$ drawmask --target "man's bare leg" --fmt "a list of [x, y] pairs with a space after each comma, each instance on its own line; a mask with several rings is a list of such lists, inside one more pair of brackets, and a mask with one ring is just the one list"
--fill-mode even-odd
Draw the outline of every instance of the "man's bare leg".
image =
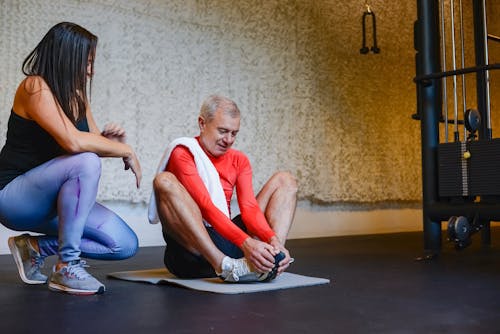
[[266, 218], [282, 245], [284, 245], [286, 241], [294, 216], [296, 207], [297, 183], [293, 175], [287, 172], [276, 172], [263, 187], [256, 197], [258, 203]]
[[169, 235], [173, 237], [184, 247], [189, 251], [193, 253], [202, 255], [212, 266], [217, 274], [220, 274], [224, 281], [236, 282], [242, 279], [243, 281], [264, 279], [266, 277], [261, 275], [250, 266], [245, 258], [235, 259], [228, 257], [217, 248], [208, 234], [202, 220], [201, 212], [196, 204], [185, 188], [180, 183], [174, 175], [168, 172], [164, 172], [157, 175], [153, 182], [153, 188], [155, 192], [158, 214], [163, 227]]
[[153, 182], [153, 188], [155, 192], [157, 209], [163, 228], [172, 236], [184, 247], [191, 252], [195, 254], [202, 255], [212, 266], [217, 273], [221, 273], [221, 265], [222, 261], [225, 256], [213, 243], [204, 226], [201, 213], [197, 205], [184, 187], [172, 173], [164, 172], [157, 175]]

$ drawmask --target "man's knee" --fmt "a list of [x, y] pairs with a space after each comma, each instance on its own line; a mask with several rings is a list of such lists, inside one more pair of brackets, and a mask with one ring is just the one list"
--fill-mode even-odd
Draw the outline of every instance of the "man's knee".
[[179, 183], [175, 175], [169, 172], [162, 172], [155, 176], [153, 183], [153, 190], [157, 196], [162, 196], [162, 195], [174, 193], [178, 187]]
[[298, 186], [296, 178], [289, 172], [285, 171], [282, 171], [278, 172], [273, 175], [273, 179], [275, 179], [278, 184], [279, 189], [280, 188], [288, 190], [286, 191], [288, 192], [296, 194], [298, 190]]

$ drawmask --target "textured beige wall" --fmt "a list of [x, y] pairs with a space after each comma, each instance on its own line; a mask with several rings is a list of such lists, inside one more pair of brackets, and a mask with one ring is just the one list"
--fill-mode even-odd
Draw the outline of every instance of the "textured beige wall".
[[[106, 159], [99, 197], [104, 200], [147, 201], [157, 160], [167, 142], [179, 135], [196, 135], [196, 116], [202, 99], [213, 91], [235, 98], [243, 112], [242, 129], [235, 146], [249, 153], [255, 172], [255, 186], [259, 188], [275, 169], [288, 169], [299, 177], [301, 198], [321, 203], [420, 201], [420, 169], [419, 124], [409, 118], [415, 111], [413, 24], [416, 14], [416, 1], [389, 2], [378, 0], [369, 1], [377, 16], [380, 55], [361, 55], [361, 16], [364, 9], [364, 1], [304, 0], [235, 1], [231, 0], [196, 1], [162, 1], [158, 0], [124, 1], [103, 0], [71, 1], [0, 0], [0, 128], [5, 129], [14, 90], [21, 77], [20, 66], [23, 59], [53, 24], [63, 20], [79, 23], [99, 36], [93, 95], [93, 109], [99, 123], [118, 121], [124, 125], [143, 162], [144, 182], [140, 191], [133, 190], [133, 177], [121, 170], [121, 161]], [[4, 129], [0, 134], [0, 142], [4, 140]]]
[[[99, 196], [101, 200], [114, 201], [117, 209], [139, 234], [142, 245], [159, 244], [162, 240], [156, 226], [145, 225], [145, 206], [151, 190], [151, 182], [159, 157], [167, 142], [178, 136], [196, 134], [196, 116], [202, 99], [213, 91], [235, 98], [243, 113], [242, 130], [235, 146], [249, 153], [255, 172], [255, 186], [260, 187], [275, 169], [289, 169], [298, 176], [302, 200], [291, 235], [295, 237], [387, 232], [419, 228], [422, 217], [417, 204], [421, 199], [420, 158], [420, 124], [409, 117], [415, 110], [413, 23], [416, 18], [416, 0], [400, 1], [369, 0], [377, 18], [380, 54], [360, 55], [361, 39], [361, 19], [365, 1], [303, 0], [171, 0], [86, 0], [0, 0], [0, 144], [4, 141], [7, 118], [16, 86], [23, 76], [20, 69], [22, 60], [53, 24], [64, 20], [79, 23], [99, 36], [92, 104], [97, 121], [102, 125], [110, 120], [120, 122], [128, 131], [130, 143], [137, 149], [143, 164], [144, 180], [140, 191], [134, 190], [132, 174], [123, 171], [119, 159], [106, 159]], [[500, 117], [496, 117], [499, 74], [495, 71], [492, 75], [492, 104], [494, 135], [498, 133]], [[495, 19], [500, 13], [500, 4], [490, 0], [488, 4], [490, 32], [500, 35], [500, 23]], [[472, 60], [471, 25], [466, 27], [467, 64]], [[474, 107], [474, 79], [467, 79], [468, 107]], [[500, 62], [500, 44], [491, 44], [490, 62]], [[0, 239], [11, 233], [0, 226]], [[465, 18], [470, 24], [470, 10], [466, 9]]]

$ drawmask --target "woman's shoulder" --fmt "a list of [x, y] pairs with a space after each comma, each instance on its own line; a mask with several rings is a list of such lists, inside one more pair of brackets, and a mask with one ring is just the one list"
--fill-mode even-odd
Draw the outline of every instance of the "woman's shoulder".
[[40, 93], [44, 90], [48, 90], [50, 91], [49, 87], [45, 80], [40, 76], [34, 75], [29, 75], [21, 82], [18, 89], [21, 89], [25, 92], [29, 94], [33, 94]]
[[44, 96], [50, 97], [52, 93], [47, 84], [43, 78], [39, 76], [28, 76], [20, 83], [15, 95], [13, 106], [13, 110], [20, 116], [24, 118], [31, 119], [30, 110], [39, 110], [33, 106], [36, 106], [39, 104], [41, 100], [45, 98]]

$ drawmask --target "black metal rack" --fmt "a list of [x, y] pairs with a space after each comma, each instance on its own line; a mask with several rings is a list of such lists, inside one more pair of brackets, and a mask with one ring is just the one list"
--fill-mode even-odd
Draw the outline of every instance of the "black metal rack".
[[[417, 0], [417, 20], [414, 27], [414, 37], [416, 53], [416, 75], [415, 80], [417, 92], [417, 114], [412, 117], [421, 121], [422, 184], [424, 251], [431, 255], [438, 254], [442, 246], [441, 222], [446, 221], [456, 224], [452, 217], [464, 216], [471, 222], [468, 233], [482, 232], [482, 244], [490, 245], [490, 221], [500, 221], [500, 139], [493, 139], [491, 128], [486, 122], [481, 122], [478, 129], [478, 141], [467, 142], [439, 143], [439, 124], [442, 119], [442, 78], [467, 73], [476, 73], [476, 87], [477, 109], [482, 120], [487, 119], [489, 110], [488, 71], [500, 69], [500, 64], [487, 64], [487, 40], [493, 38], [487, 35], [485, 17], [485, 0], [471, 0], [473, 13], [475, 66], [451, 71], [442, 71], [439, 20], [439, 0]], [[457, 246], [467, 246], [462, 243]]]

